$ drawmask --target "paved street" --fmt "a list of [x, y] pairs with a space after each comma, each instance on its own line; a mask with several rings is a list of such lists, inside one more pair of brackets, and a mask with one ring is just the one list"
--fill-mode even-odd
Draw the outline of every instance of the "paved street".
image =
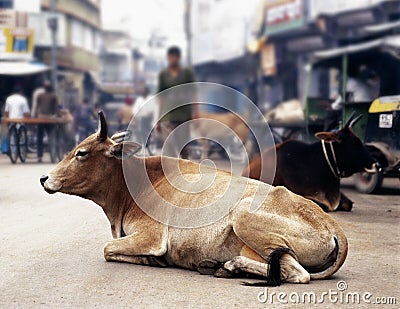
[[[1, 231], [0, 272], [0, 307], [74, 307], [78, 306], [93, 307], [158, 307], [162, 305], [169, 307], [226, 307], [230, 308], [273, 307], [270, 303], [260, 303], [257, 296], [265, 288], [240, 286], [241, 279], [217, 279], [210, 276], [203, 276], [195, 272], [172, 268], [164, 269], [116, 263], [106, 263], [103, 257], [103, 245], [112, 238], [108, 222], [100, 208], [91, 202], [75, 197], [60, 194], [48, 195], [40, 187], [39, 176], [52, 169], [53, 165], [31, 163], [12, 165], [3, 154], [0, 158], [0, 226]], [[269, 288], [268, 292], [302, 293], [313, 292], [318, 295], [331, 289], [337, 291], [337, 281], [344, 280], [347, 285], [347, 292], [372, 293], [370, 301], [375, 302], [377, 297], [397, 297], [397, 305], [400, 301], [399, 285], [400, 267], [400, 219], [400, 182], [396, 179], [385, 182], [385, 195], [361, 195], [355, 192], [348, 180], [344, 189], [355, 202], [353, 213], [340, 212], [332, 214], [342, 225], [348, 236], [350, 245], [348, 259], [333, 279], [321, 281], [313, 281], [307, 285], [285, 284], [279, 287]], [[334, 306], [326, 300], [318, 308], [330, 308]], [[367, 304], [349, 305], [349, 308], [368, 308]], [[279, 303], [275, 295], [274, 302], [278, 308]], [[294, 304], [286, 304], [287, 309]], [[388, 308], [397, 308], [393, 304]], [[346, 306], [339, 302], [339, 307]]]

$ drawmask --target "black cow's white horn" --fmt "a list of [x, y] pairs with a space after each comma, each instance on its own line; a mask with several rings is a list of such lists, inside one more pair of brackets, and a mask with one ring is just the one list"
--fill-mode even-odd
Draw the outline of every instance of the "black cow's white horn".
[[355, 115], [355, 111], [354, 110], [348, 119], [344, 126], [344, 130], [345, 129], [349, 128], [352, 121]]
[[364, 168], [364, 171], [370, 174], [373, 174], [378, 172], [379, 171], [378, 166], [378, 164], [377, 163], [373, 163], [372, 167], [370, 168]]
[[105, 117], [103, 111], [99, 111], [98, 116], [99, 116], [98, 121], [98, 132], [97, 130], [98, 137], [100, 141], [104, 141], [107, 139], [108, 133], [108, 129]]
[[361, 114], [358, 116], [350, 122], [349, 128], [351, 128], [364, 116]]

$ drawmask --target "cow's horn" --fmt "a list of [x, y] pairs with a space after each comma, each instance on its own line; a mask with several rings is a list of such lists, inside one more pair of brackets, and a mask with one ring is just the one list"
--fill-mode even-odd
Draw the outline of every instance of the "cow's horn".
[[352, 121], [355, 115], [355, 111], [354, 110], [348, 119], [344, 126], [344, 130], [345, 129], [349, 128]]
[[107, 139], [108, 133], [108, 129], [105, 117], [103, 111], [99, 111], [98, 116], [99, 116], [98, 121], [98, 132], [97, 130], [99, 140], [101, 141], [105, 141]]
[[355, 119], [353, 119], [350, 123], [349, 128], [352, 128], [363, 116], [363, 114], [358, 115]]

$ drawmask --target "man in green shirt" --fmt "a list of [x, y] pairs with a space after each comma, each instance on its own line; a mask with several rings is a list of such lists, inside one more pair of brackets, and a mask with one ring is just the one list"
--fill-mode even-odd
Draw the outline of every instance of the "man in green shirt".
[[[163, 138], [164, 142], [174, 129], [185, 122], [190, 120], [196, 118], [198, 113], [196, 104], [192, 104], [181, 106], [181, 104], [192, 103], [194, 98], [194, 86], [180, 87], [176, 89], [165, 92], [159, 96], [160, 112], [160, 117], [158, 129]], [[172, 87], [178, 86], [183, 84], [195, 82], [194, 74], [191, 69], [180, 66], [181, 52], [179, 47], [173, 46], [168, 49], [167, 54], [168, 67], [160, 72], [158, 78], [158, 91], [159, 93]], [[187, 142], [190, 138], [190, 134], [189, 130], [178, 130], [169, 138], [168, 142], [165, 146], [165, 154], [171, 156], [180, 157], [188, 159], [188, 151], [184, 147], [181, 151], [178, 149], [179, 141], [183, 141]]]

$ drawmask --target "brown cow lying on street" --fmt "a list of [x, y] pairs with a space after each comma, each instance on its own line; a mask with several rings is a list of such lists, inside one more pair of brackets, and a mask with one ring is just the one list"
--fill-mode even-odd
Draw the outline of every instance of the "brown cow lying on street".
[[353, 132], [352, 128], [361, 117], [354, 118], [354, 113], [339, 132], [320, 132], [315, 135], [322, 141], [309, 144], [295, 140], [289, 140], [267, 150], [261, 155], [256, 156], [243, 171], [241, 175], [266, 182], [269, 177], [261, 175], [261, 170], [269, 170], [275, 166], [271, 159], [275, 157], [269, 153], [276, 151], [276, 170], [273, 186], [284, 186], [293, 192], [312, 200], [321, 206], [324, 210], [333, 211], [339, 209], [351, 211], [353, 202], [340, 192], [340, 179], [352, 175], [357, 172], [364, 170], [371, 173], [375, 171], [376, 167], [375, 161], [361, 141]]
[[[346, 236], [338, 223], [325, 213], [313, 202], [291, 192], [283, 187], [272, 187], [261, 182], [242, 177], [238, 177], [221, 170], [209, 169], [215, 176], [213, 184], [205, 190], [194, 194], [179, 190], [170, 184], [165, 175], [161, 165], [161, 157], [133, 157], [140, 147], [137, 143], [120, 140], [121, 136], [107, 138], [107, 126], [103, 115], [100, 111], [99, 131], [86, 139], [70, 153], [46, 176], [41, 177], [40, 182], [48, 193], [60, 192], [79, 196], [93, 201], [101, 206], [110, 222], [114, 239], [105, 245], [104, 254], [106, 260], [154, 266], [176, 266], [212, 274], [218, 277], [230, 277], [236, 274], [253, 274], [267, 278], [265, 284], [278, 285], [282, 282], [307, 283], [310, 279], [321, 279], [329, 277], [339, 269], [346, 259], [348, 247]], [[230, 201], [228, 197], [225, 203], [232, 203], [229, 213], [221, 219], [204, 227], [192, 228], [179, 228], [164, 224], [150, 217], [138, 206], [128, 190], [123, 173], [122, 162], [127, 162], [138, 169], [146, 163], [147, 174], [154, 188], [142, 188], [147, 200], [151, 202], [157, 193], [164, 199], [181, 208], [199, 208], [212, 199], [218, 199], [229, 183], [233, 188], [244, 192], [239, 201]], [[181, 172], [186, 179], [193, 180], [199, 177], [199, 165], [186, 160], [164, 157], [169, 162], [178, 162], [180, 169], [168, 175], [171, 180]], [[263, 202], [256, 211], [251, 212], [250, 206], [258, 189]], [[142, 186], [144, 176], [139, 173], [135, 177], [138, 186]]]

